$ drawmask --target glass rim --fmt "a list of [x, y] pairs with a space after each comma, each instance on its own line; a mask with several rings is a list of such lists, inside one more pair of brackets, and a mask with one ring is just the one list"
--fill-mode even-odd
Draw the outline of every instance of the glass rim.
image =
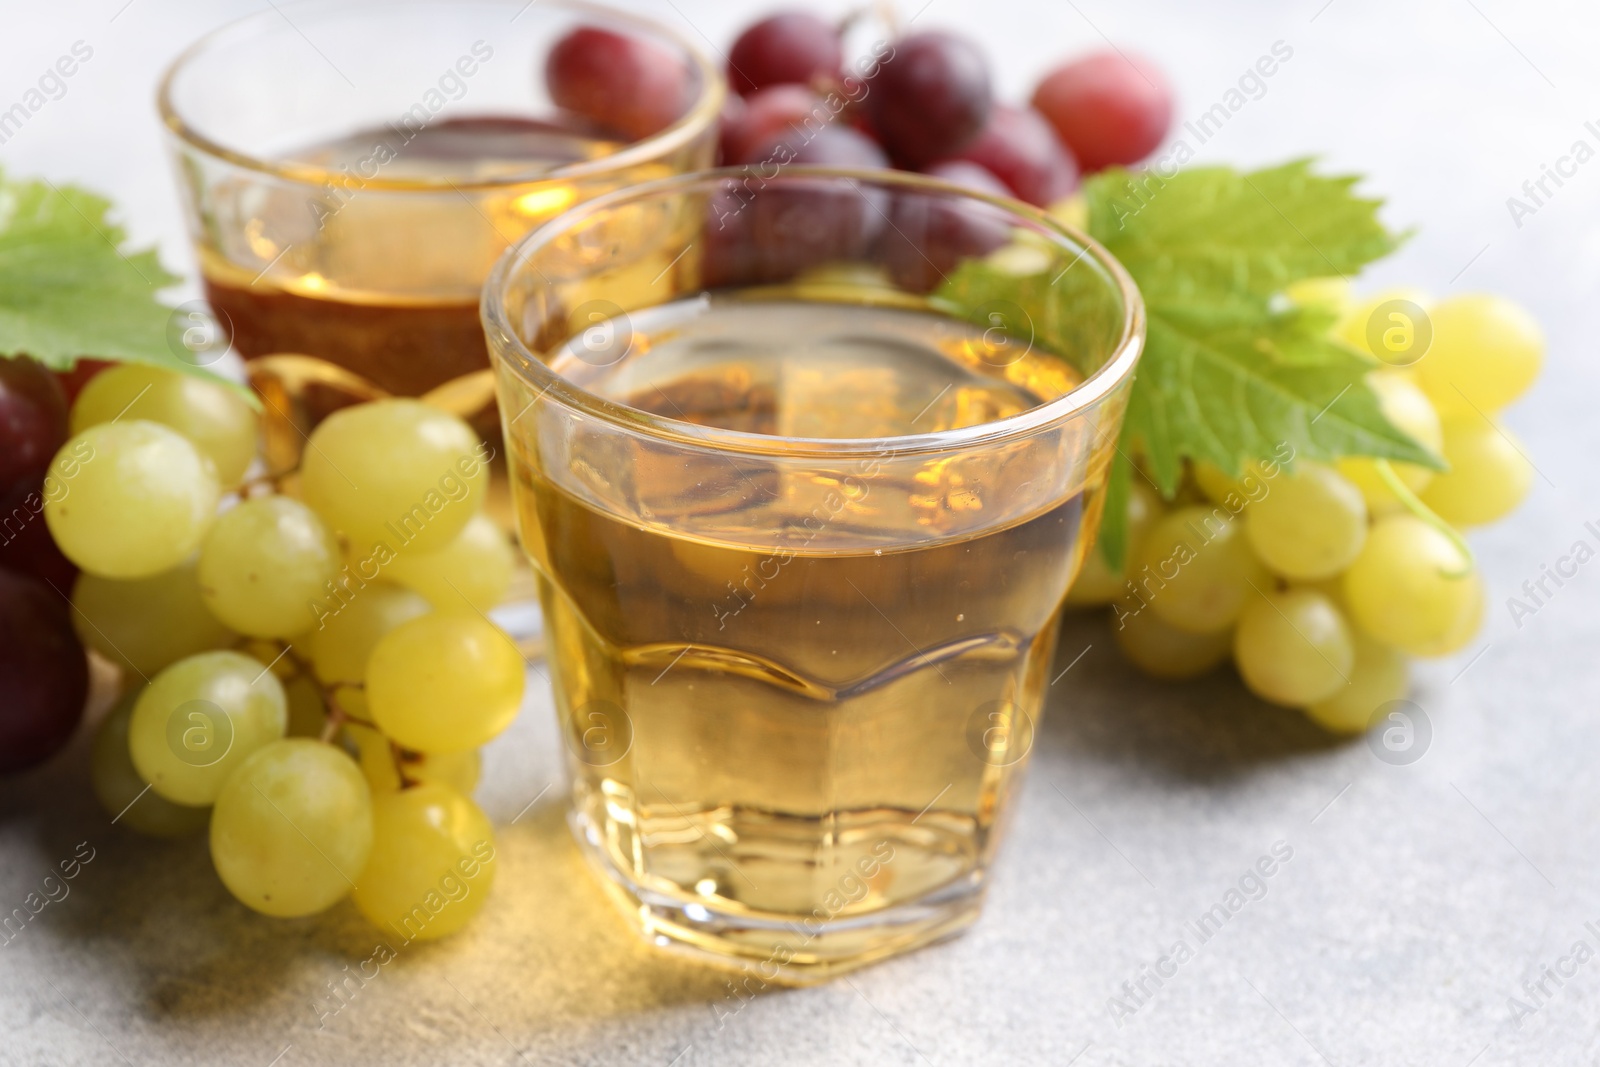
[[[519, 374], [537, 389], [536, 401], [549, 395], [571, 409], [675, 444], [707, 446], [728, 452], [817, 458], [929, 453], [992, 445], [1042, 432], [1094, 407], [1130, 379], [1145, 343], [1146, 325], [1142, 296], [1125, 268], [1094, 238], [1021, 201], [990, 195], [938, 179], [905, 171], [803, 166], [789, 166], [775, 179], [816, 178], [871, 183], [950, 194], [990, 205], [1040, 228], [1061, 248], [1078, 253], [1067, 270], [1087, 255], [1108, 275], [1109, 287], [1123, 302], [1122, 323], [1111, 354], [1102, 365], [1061, 396], [1005, 418], [949, 430], [866, 438], [814, 438], [774, 435], [695, 424], [635, 408], [590, 392], [551, 369], [524, 344], [511, 325], [504, 296], [513, 272], [550, 241], [583, 220], [620, 205], [747, 177], [747, 167], [727, 167], [686, 173], [622, 188], [578, 204], [542, 223], [502, 254], [485, 283], [480, 309], [493, 362], [505, 360], [504, 349], [516, 354]], [[520, 414], [506, 422], [507, 433]]]
[[[610, 154], [560, 165], [540, 173], [465, 180], [420, 177], [363, 179], [363, 189], [402, 191], [484, 191], [602, 175], [658, 159], [682, 147], [711, 127], [718, 118], [728, 92], [722, 70], [686, 36], [657, 21], [586, 0], [475, 0], [484, 3], [594, 16], [597, 21], [636, 29], [664, 39], [681, 49], [701, 76], [702, 90], [684, 115], [664, 129]], [[323, 15], [351, 9], [393, 12], [396, 0], [291, 0], [225, 23], [190, 43], [165, 67], [157, 87], [157, 108], [164, 127], [174, 137], [200, 151], [238, 167], [318, 187], [346, 176], [343, 171], [304, 162], [272, 160], [224, 145], [200, 133], [186, 121], [173, 99], [174, 82], [191, 62], [232, 35], [252, 32], [264, 24], [288, 20], [282, 9]], [[455, 6], [444, 0], [400, 0], [404, 6]]]

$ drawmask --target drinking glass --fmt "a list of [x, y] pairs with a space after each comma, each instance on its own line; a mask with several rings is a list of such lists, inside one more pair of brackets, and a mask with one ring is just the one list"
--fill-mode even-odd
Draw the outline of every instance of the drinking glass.
[[[172, 65], [160, 86], [159, 106], [173, 152], [210, 307], [235, 350], [248, 359], [274, 353], [306, 353], [341, 366], [388, 394], [417, 395], [489, 365], [476, 310], [484, 278], [507, 246], [561, 210], [604, 191], [710, 165], [725, 86], [718, 68], [684, 38], [654, 23], [599, 6], [561, 0], [340, 0], [280, 4], [224, 27], [190, 47]], [[544, 64], [552, 45], [579, 26], [615, 31], [662, 49], [681, 64], [685, 89], [678, 113], [664, 128], [636, 140], [557, 109], [545, 89]]]
[[1115, 442], [1145, 327], [1137, 290], [1103, 248], [1024, 205], [898, 172], [782, 169], [685, 175], [589, 200], [535, 230], [497, 264], [484, 292], [483, 319], [496, 369], [516, 510], [546, 616], [550, 673], [573, 780], [572, 826], [583, 851], [645, 936], [657, 944], [748, 967], [764, 981], [807, 983], [952, 934], [974, 921], [1041, 712], [1063, 599], [1099, 524]]

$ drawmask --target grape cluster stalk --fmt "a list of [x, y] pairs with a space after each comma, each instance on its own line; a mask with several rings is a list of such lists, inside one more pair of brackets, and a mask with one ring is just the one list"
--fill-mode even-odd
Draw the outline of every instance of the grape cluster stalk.
[[1109, 50], [1085, 55], [1045, 72], [1026, 105], [995, 100], [987, 58], [970, 40], [938, 29], [891, 35], [858, 61], [847, 62], [844, 33], [859, 15], [838, 26], [800, 9], [776, 12], [743, 30], [728, 53], [727, 77], [735, 93], [722, 117], [720, 162], [732, 166], [805, 164], [878, 168], [892, 167], [921, 172], [988, 193], [1000, 192], [1043, 208], [1062, 201], [1075, 191], [1081, 174], [1142, 161], [1163, 141], [1172, 119], [1172, 89], [1155, 64], [1143, 58]]

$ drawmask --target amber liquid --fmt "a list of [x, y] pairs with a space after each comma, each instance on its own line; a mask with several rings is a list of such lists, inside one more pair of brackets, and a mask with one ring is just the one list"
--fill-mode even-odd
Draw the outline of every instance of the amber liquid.
[[[635, 486], [638, 515], [618, 516], [560, 486], [571, 472], [544, 471], [536, 442], [513, 437], [521, 526], [540, 579], [553, 681], [573, 761], [579, 829], [602, 864], [675, 939], [761, 960], [781, 944], [787, 974], [897, 950], [880, 930], [850, 931], [852, 919], [979, 897], [1000, 816], [1039, 716], [1061, 603], [1079, 563], [1081, 539], [1098, 494], [1041, 500], [1001, 526], [985, 523], [996, 494], [1028, 492], [1029, 471], [962, 464], [931, 458], [906, 478], [801, 475], [747, 456], [671, 454], [600, 444], [577, 460], [583, 479]], [[631, 355], [613, 367], [592, 367], [578, 349], [555, 357], [554, 367], [591, 390], [687, 422], [791, 437], [873, 437], [973, 425], [1022, 411], [1070, 390], [1078, 378], [1056, 357], [1036, 352], [1000, 373], [973, 356], [985, 344], [978, 330], [925, 313], [833, 305], [713, 299], [634, 313]], [[730, 505], [710, 485], [749, 486]]]
[[247, 359], [280, 352], [315, 355], [360, 374], [392, 394], [416, 395], [489, 364], [478, 308], [481, 285], [498, 254], [534, 225], [573, 202], [570, 190], [552, 189], [492, 196], [470, 193], [364, 189], [360, 174], [377, 172], [385, 179], [447, 178], [460, 185], [504, 175], [536, 176], [541, 169], [611, 153], [620, 145], [590, 130], [514, 118], [451, 119], [412, 133], [381, 127], [290, 153], [287, 158], [347, 174], [348, 178], [309, 195], [302, 187], [277, 187], [241, 196], [226, 237], [237, 245], [226, 253], [202, 247], [202, 270], [208, 300], [231, 333], [234, 348]]

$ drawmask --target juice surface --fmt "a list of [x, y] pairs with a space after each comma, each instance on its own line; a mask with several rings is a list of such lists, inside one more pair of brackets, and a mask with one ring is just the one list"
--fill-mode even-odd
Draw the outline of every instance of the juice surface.
[[315, 355], [362, 375], [397, 395], [417, 395], [454, 378], [489, 366], [478, 309], [481, 284], [499, 255], [528, 229], [575, 202], [578, 193], [569, 185], [510, 185], [502, 192], [371, 189], [362, 178], [447, 180], [458, 185], [512, 176], [535, 182], [553, 167], [610, 154], [620, 143], [582, 127], [508, 117], [454, 118], [417, 130], [381, 126], [283, 154], [282, 160], [317, 165], [340, 175], [318, 191], [288, 183], [263, 189], [249, 183], [220, 207], [228, 222], [216, 234], [238, 247], [202, 247], [201, 263], [207, 298], [231, 329], [234, 346], [245, 358], [285, 352]]

